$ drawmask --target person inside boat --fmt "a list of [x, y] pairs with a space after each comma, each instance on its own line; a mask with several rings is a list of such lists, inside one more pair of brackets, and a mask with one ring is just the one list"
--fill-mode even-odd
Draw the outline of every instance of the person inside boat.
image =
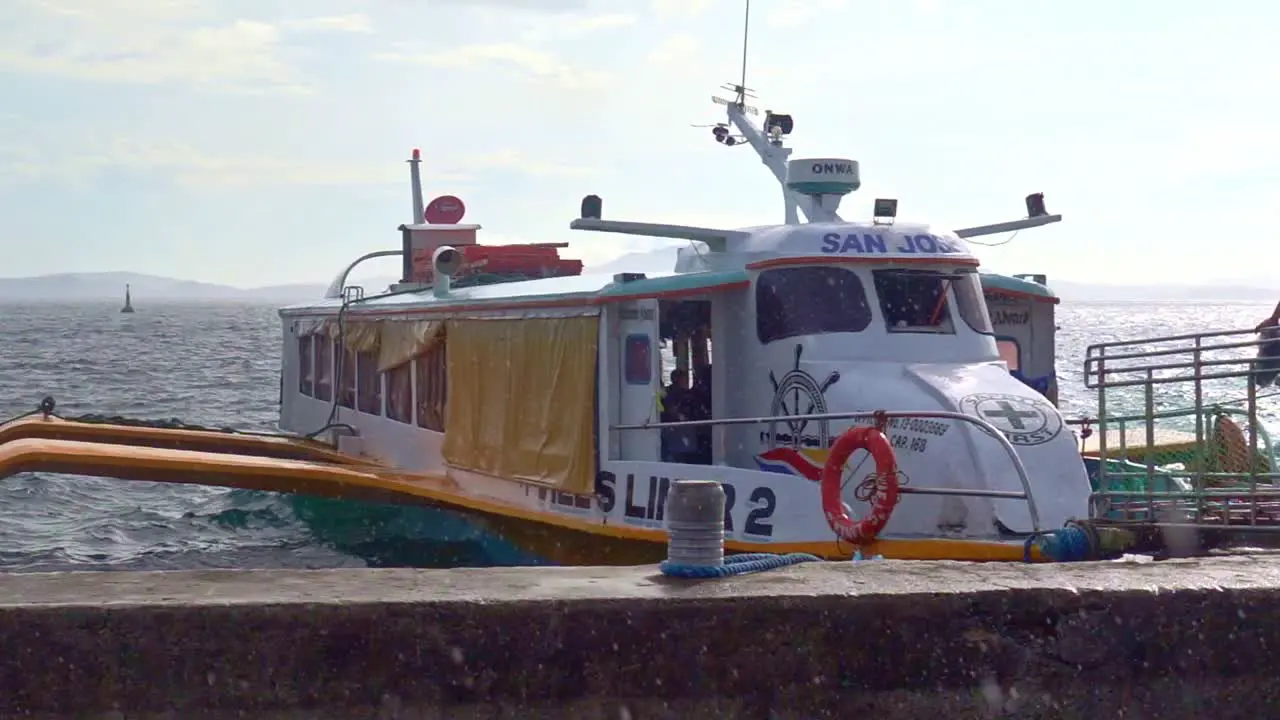
[[710, 412], [711, 366], [707, 365], [695, 369], [693, 385], [692, 384], [691, 393], [697, 400], [699, 413], [700, 412], [709, 418]]
[[[693, 388], [691, 388], [692, 404], [691, 413], [699, 420], [708, 420], [712, 419], [711, 388], [711, 365], [706, 365], [695, 369]], [[699, 464], [712, 464], [712, 444], [713, 428], [709, 425], [697, 427], [697, 455]]]
[[682, 368], [678, 368], [670, 372], [670, 384], [663, 389], [661, 422], [673, 422], [673, 409], [684, 402], [689, 391], [688, 371]]
[[[679, 368], [670, 372], [671, 383], [664, 391], [661, 416], [661, 422], [680, 422], [699, 419], [693, 415], [696, 408], [696, 401], [689, 387], [688, 370]], [[697, 463], [697, 444], [699, 427], [674, 427], [663, 428], [661, 433], [662, 457], [665, 462], [692, 464]]]

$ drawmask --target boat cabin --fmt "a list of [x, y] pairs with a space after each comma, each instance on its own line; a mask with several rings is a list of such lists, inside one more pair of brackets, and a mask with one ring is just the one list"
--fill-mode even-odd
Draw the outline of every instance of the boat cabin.
[[1024, 275], [1008, 276], [983, 272], [980, 277], [984, 296], [1000, 356], [1005, 361], [1013, 375], [1041, 393], [1057, 406], [1058, 390], [1056, 371], [1056, 329], [1055, 306], [1061, 301], [1048, 287], [1045, 275]]

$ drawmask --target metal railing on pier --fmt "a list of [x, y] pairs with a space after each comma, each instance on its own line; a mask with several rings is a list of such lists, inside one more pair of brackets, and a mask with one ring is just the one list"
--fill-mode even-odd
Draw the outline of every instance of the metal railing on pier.
[[[1093, 344], [1087, 348], [1084, 369], [1086, 387], [1096, 391], [1096, 487], [1091, 502], [1091, 513], [1096, 519], [1120, 522], [1268, 532], [1280, 531], [1280, 486], [1271, 438], [1260, 421], [1258, 400], [1277, 395], [1258, 391], [1280, 375], [1280, 357], [1260, 356], [1259, 349], [1270, 342], [1280, 352], [1280, 339], [1261, 338], [1251, 329], [1175, 335]], [[1113, 407], [1137, 404], [1139, 392], [1141, 411], [1113, 415]], [[1190, 406], [1165, 410], [1171, 398], [1181, 405], [1190, 395]], [[1142, 463], [1134, 462], [1133, 446], [1137, 444]], [[1225, 401], [1215, 399], [1240, 394], [1244, 397]], [[1171, 433], [1170, 426], [1184, 425]]]

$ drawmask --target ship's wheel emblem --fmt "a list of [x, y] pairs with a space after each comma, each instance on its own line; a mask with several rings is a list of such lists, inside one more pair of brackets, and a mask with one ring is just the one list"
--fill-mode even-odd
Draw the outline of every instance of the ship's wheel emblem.
[[[785, 373], [779, 380], [771, 369], [768, 375], [774, 391], [769, 415], [774, 418], [797, 417], [828, 412], [824, 396], [827, 389], [839, 381], [841, 375], [833, 370], [821, 384], [810, 374], [800, 369], [803, 345], [798, 343], [795, 347], [793, 368]], [[804, 447], [828, 448], [831, 442], [828, 420], [814, 421], [818, 429], [817, 435], [806, 436], [804, 432], [809, 426], [810, 420], [781, 420], [786, 426], [786, 433], [778, 433], [778, 420], [770, 420], [768, 434], [768, 445], [771, 449], [782, 445], [797, 449]]]

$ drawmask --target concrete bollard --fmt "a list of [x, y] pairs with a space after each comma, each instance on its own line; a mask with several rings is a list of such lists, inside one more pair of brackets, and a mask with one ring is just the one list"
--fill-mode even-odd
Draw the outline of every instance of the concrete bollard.
[[672, 485], [667, 496], [665, 514], [667, 521], [668, 543], [668, 563], [696, 567], [721, 567], [724, 563], [724, 528], [725, 494], [719, 481], [699, 480], [677, 480]]

